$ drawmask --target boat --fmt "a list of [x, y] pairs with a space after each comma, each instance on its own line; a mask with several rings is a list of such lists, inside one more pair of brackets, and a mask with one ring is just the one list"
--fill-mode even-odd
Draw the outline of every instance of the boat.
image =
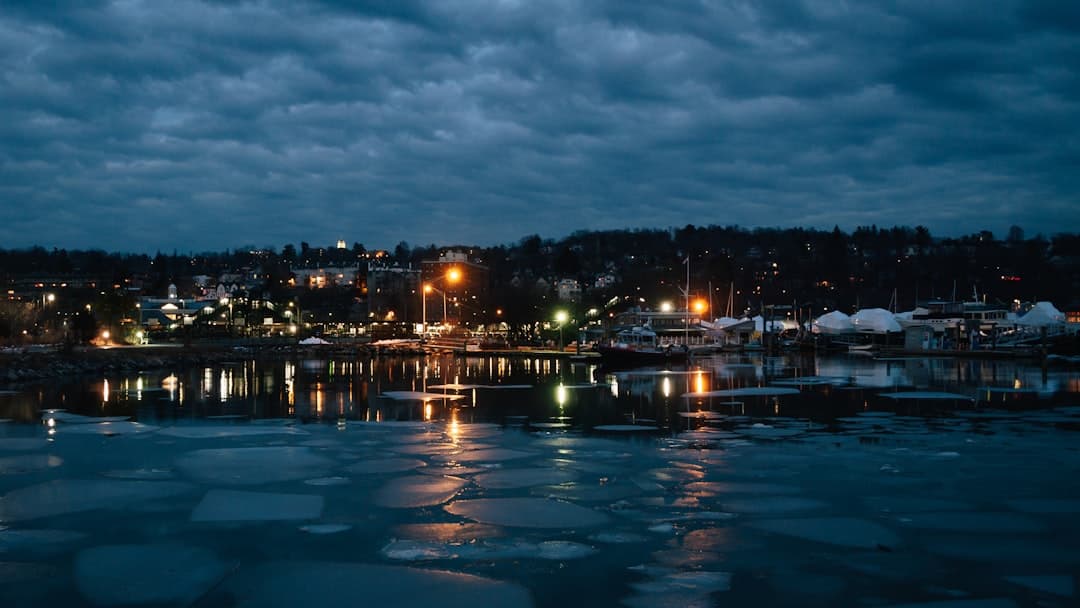
[[602, 362], [606, 368], [661, 364], [676, 362], [682, 362], [687, 359], [689, 351], [686, 346], [673, 344], [661, 345], [657, 343], [656, 333], [646, 327], [636, 326], [619, 332], [611, 343], [596, 345]]

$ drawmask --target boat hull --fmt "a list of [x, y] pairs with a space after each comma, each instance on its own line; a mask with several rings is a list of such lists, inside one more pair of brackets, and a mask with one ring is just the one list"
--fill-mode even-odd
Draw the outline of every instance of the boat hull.
[[658, 349], [637, 349], [603, 346], [597, 348], [604, 366], [609, 368], [616, 367], [628, 367], [652, 365], [663, 365], [667, 363], [676, 363], [685, 362], [688, 357], [688, 351], [682, 348]]

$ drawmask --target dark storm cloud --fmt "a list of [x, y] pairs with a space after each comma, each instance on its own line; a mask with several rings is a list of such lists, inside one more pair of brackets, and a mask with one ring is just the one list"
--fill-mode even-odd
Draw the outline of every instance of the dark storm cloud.
[[185, 250], [345, 239], [380, 247], [396, 243], [509, 242], [534, 232], [556, 237], [577, 229], [709, 224], [842, 226], [924, 224], [940, 235], [1011, 226], [1049, 233], [1080, 228], [1078, 128], [1080, 13], [1071, 3], [1045, 2], [725, 2], [444, 1], [438, 2], [130, 2], [8, 3], [0, 10], [0, 205], [0, 246], [47, 245], [137, 250]]

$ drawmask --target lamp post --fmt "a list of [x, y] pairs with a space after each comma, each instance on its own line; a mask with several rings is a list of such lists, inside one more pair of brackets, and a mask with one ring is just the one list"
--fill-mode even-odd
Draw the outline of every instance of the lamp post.
[[446, 292], [435, 288], [434, 284], [439, 281], [446, 281], [451, 284], [458, 282], [461, 278], [461, 272], [456, 268], [451, 268], [447, 273], [442, 276], [434, 278], [429, 282], [425, 282], [422, 286], [421, 292], [422, 298], [422, 318], [421, 337], [426, 336], [427, 325], [426, 320], [426, 295], [432, 291], [439, 291], [443, 297], [443, 315], [442, 319], [444, 324], [446, 317]]
[[563, 326], [569, 318], [566, 311], [561, 310], [556, 312], [555, 318], [558, 323], [560, 340], [559, 341], [559, 351], [562, 352], [564, 347], [563, 338]]

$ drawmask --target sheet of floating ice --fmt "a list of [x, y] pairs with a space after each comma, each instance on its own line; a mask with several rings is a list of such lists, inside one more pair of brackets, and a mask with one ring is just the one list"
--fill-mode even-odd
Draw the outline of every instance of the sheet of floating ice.
[[227, 567], [214, 553], [199, 547], [163, 544], [159, 545], [124, 545], [100, 546], [80, 551], [75, 558], [74, 575], [78, 591], [93, 604], [101, 606], [113, 606], [151, 604], [188, 605], [197, 600], [222, 579], [227, 573]]
[[197, 450], [184, 454], [177, 458], [175, 465], [184, 475], [205, 483], [217, 483], [235, 485], [254, 485], [275, 482], [306, 479], [334, 465], [333, 461], [315, 454], [310, 448], [286, 446], [259, 447], [208, 449]]
[[664, 518], [663, 521], [673, 522], [671, 521], [725, 521], [734, 519], [738, 517], [738, 513], [711, 511], [696, 510], [686, 513], [672, 516]]
[[355, 474], [380, 474], [404, 472], [426, 466], [427, 463], [421, 460], [405, 458], [385, 458], [381, 459], [364, 460], [350, 465], [344, 468], [345, 471]]
[[579, 478], [579, 474], [573, 470], [556, 468], [521, 468], [517, 469], [503, 469], [475, 476], [475, 481], [482, 487], [492, 489], [502, 489], [521, 488], [544, 485], [556, 485], [573, 481]]
[[[594, 484], [574, 483], [557, 486], [549, 486], [533, 488], [530, 493], [537, 496], [551, 497], [582, 502], [610, 502], [640, 495], [643, 491], [638, 486], [619, 482], [600, 484]], [[660, 490], [664, 489], [659, 485]]]
[[1046, 528], [1038, 521], [1025, 516], [1013, 513], [977, 512], [927, 512], [921, 513], [906, 514], [899, 519], [905, 525], [921, 529], [933, 530], [1001, 532], [1040, 532]]
[[352, 526], [348, 524], [310, 524], [308, 525], [300, 526], [300, 530], [307, 533], [317, 535], [325, 535], [334, 534], [350, 530]]
[[347, 485], [351, 483], [348, 478], [339, 476], [331, 476], [325, 477], [304, 480], [304, 484], [319, 487], [334, 486]]
[[51, 481], [15, 490], [5, 495], [0, 501], [0, 521], [10, 522], [101, 509], [123, 509], [143, 501], [170, 497], [186, 493], [194, 489], [190, 484], [175, 482], [126, 481], [114, 480], [74, 480], [66, 479]]
[[47, 421], [51, 419], [61, 423], [70, 424], [93, 424], [105, 422], [117, 422], [130, 420], [130, 416], [98, 417], [92, 417], [69, 413], [61, 410], [45, 410], [42, 415], [42, 420]]
[[1003, 578], [1009, 582], [1023, 587], [1064, 597], [1073, 597], [1075, 593], [1075, 583], [1073, 577], [1069, 575], [1034, 575], [1032, 576], [1007, 576]]
[[130, 421], [114, 421], [110, 422], [105, 422], [89, 424], [81, 424], [73, 426], [62, 426], [58, 428], [59, 435], [84, 434], [97, 434], [109, 436], [114, 435], [146, 433], [159, 430], [159, 427]]
[[224, 583], [223, 590], [235, 597], [238, 608], [292, 608], [299, 606], [314, 608], [349, 608], [357, 606], [393, 606], [399, 608], [475, 608], [479, 606], [495, 608], [521, 608], [533, 605], [528, 591], [516, 585], [468, 574], [397, 566], [326, 562], [270, 562], [242, 570]]
[[411, 475], [393, 479], [388, 482], [377, 491], [374, 496], [374, 501], [377, 505], [390, 508], [414, 508], [439, 505], [449, 501], [465, 486], [469, 483], [467, 480], [455, 477], [440, 477]]
[[7, 457], [0, 457], [0, 475], [4, 475], [21, 474], [45, 470], [51, 468], [60, 467], [63, 463], [63, 459], [58, 456], [50, 454], [27, 454]]
[[456, 501], [445, 507], [446, 512], [480, 522], [513, 527], [540, 528], [575, 528], [599, 525], [608, 522], [609, 518], [602, 513], [567, 502], [540, 498], [489, 498], [481, 499]]
[[767, 497], [738, 499], [724, 499], [720, 506], [725, 510], [740, 513], [771, 514], [786, 513], [818, 509], [828, 507], [827, 503], [814, 499], [798, 497], [774, 496]]
[[667, 575], [651, 581], [632, 583], [631, 586], [636, 590], [643, 593], [662, 594], [677, 592], [695, 591], [704, 594], [730, 590], [732, 574], [725, 572], [693, 571], [695, 572], [679, 572]]
[[455, 455], [446, 455], [438, 457], [441, 461], [472, 462], [500, 462], [534, 456], [534, 452], [528, 452], [506, 448], [492, 448], [490, 449], [472, 450], [463, 452]]
[[85, 533], [63, 530], [46, 529], [30, 530], [0, 530], [0, 553], [10, 549], [33, 551], [41, 551], [45, 552], [58, 549], [54, 546], [78, 541], [86, 537]]
[[176, 478], [171, 469], [163, 468], [141, 468], [130, 470], [113, 470], [102, 473], [103, 476], [115, 479], [146, 480], [150, 481], [157, 480], [170, 480]]
[[648, 527], [648, 531], [659, 534], [672, 534], [676, 531], [674, 527], [671, 523], [663, 522], [652, 525]]
[[450, 383], [446, 384], [430, 385], [429, 384], [428, 389], [453, 390], [467, 390], [479, 387], [481, 385], [471, 384]]
[[568, 541], [546, 541], [536, 544], [520, 541], [484, 541], [465, 544], [407, 540], [393, 540], [381, 549], [381, 553], [391, 559], [403, 561], [414, 561], [440, 559], [491, 560], [498, 559], [521, 559], [526, 558], [552, 560], [558, 561], [582, 558], [597, 552], [590, 546]]
[[684, 486], [685, 490], [696, 493], [701, 492], [710, 495], [739, 494], [793, 494], [798, 493], [802, 490], [796, 486], [759, 482], [718, 482], [706, 481], [689, 483]]
[[393, 529], [393, 534], [398, 537], [411, 540], [436, 541], [443, 543], [456, 543], [471, 542], [479, 539], [505, 536], [505, 530], [496, 526], [482, 524], [453, 522], [455, 523], [431, 523], [405, 524], [397, 526]]
[[446, 475], [463, 476], [470, 475], [489, 470], [488, 468], [482, 467], [448, 466], [426, 466], [417, 470], [417, 472], [427, 475], [437, 476]]
[[529, 425], [530, 427], [540, 429], [564, 429], [572, 427], [569, 423], [554, 422], [530, 422]]
[[440, 393], [436, 393], [417, 391], [387, 391], [378, 396], [395, 400], [414, 401], [448, 400], [453, 401], [464, 399], [465, 397], [461, 395], [455, 395]]
[[207, 492], [200, 503], [194, 508], [190, 519], [194, 522], [229, 522], [294, 520], [301, 519], [315, 519], [321, 515], [324, 504], [323, 496], [316, 495], [270, 493], [214, 489]]
[[681, 396], [691, 398], [724, 397], [755, 396], [767, 397], [765, 396], [774, 396], [795, 395], [800, 394], [800, 390], [791, 388], [774, 386], [767, 386], [763, 387], [753, 387], [686, 393]]
[[330, 447], [341, 447], [343, 446], [342, 442], [335, 439], [314, 439], [298, 443], [297, 445], [305, 447], [321, 448]]
[[289, 426], [273, 425], [242, 425], [238, 424], [222, 426], [216, 425], [182, 426], [175, 426], [163, 428], [158, 431], [159, 435], [190, 439], [206, 439], [232, 437], [259, 436], [268, 435], [306, 435], [306, 432]]
[[48, 441], [44, 438], [0, 438], [0, 451], [29, 451], [43, 448], [48, 445]]
[[796, 428], [780, 428], [767, 425], [761, 423], [757, 423], [747, 428], [738, 428], [735, 432], [741, 435], [761, 439], [778, 439], [790, 437], [802, 434], [806, 431], [802, 429]]
[[1018, 605], [1013, 600], [1006, 598], [987, 598], [985, 599], [972, 599], [948, 600], [900, 604], [892, 604], [882, 608], [1018, 608]]
[[630, 532], [603, 532], [591, 535], [587, 538], [593, 542], [608, 544], [633, 544], [646, 542], [650, 540], [648, 537], [638, 534]]
[[972, 397], [965, 395], [954, 393], [926, 391], [900, 391], [902, 392], [883, 393], [879, 393], [879, 396], [892, 399], [901, 400], [960, 400], [975, 401]]
[[422, 444], [412, 444], [388, 446], [389, 450], [396, 453], [415, 455], [424, 455], [445, 454], [460, 451], [462, 446], [449, 443], [424, 443]]
[[980, 561], [996, 564], [1007, 563], [1025, 566], [1039, 564], [1055, 567], [1067, 566], [1074, 567], [1080, 566], [1080, 553], [1052, 539], [1035, 539], [994, 535], [972, 535], [949, 535], [924, 539], [923, 544], [930, 553], [951, 558]]
[[968, 511], [972, 509], [971, 505], [958, 501], [940, 499], [899, 496], [886, 496], [882, 497], [865, 497], [864, 502], [871, 508], [882, 512], [901, 513], [914, 513], [944, 511]]
[[899, 544], [899, 537], [879, 524], [867, 520], [843, 517], [821, 517], [815, 518], [780, 519], [754, 521], [747, 524], [751, 527], [773, 533], [834, 545], [856, 548], [876, 548], [880, 546], [893, 547]]
[[1006, 503], [1010, 508], [1027, 513], [1044, 514], [1075, 514], [1080, 513], [1080, 500], [1072, 499], [1058, 499], [1031, 498], [1027, 499], [1017, 499], [1006, 501]]
[[697, 468], [667, 467], [646, 470], [642, 474], [645, 478], [655, 480], [662, 482], [681, 482], [696, 481], [701, 479], [705, 476], [704, 472]]
[[654, 432], [659, 430], [659, 427], [650, 425], [637, 425], [615, 424], [610, 424], [606, 425], [598, 425], [593, 427], [593, 430], [597, 431], [610, 432], [629, 433], [638, 432]]

